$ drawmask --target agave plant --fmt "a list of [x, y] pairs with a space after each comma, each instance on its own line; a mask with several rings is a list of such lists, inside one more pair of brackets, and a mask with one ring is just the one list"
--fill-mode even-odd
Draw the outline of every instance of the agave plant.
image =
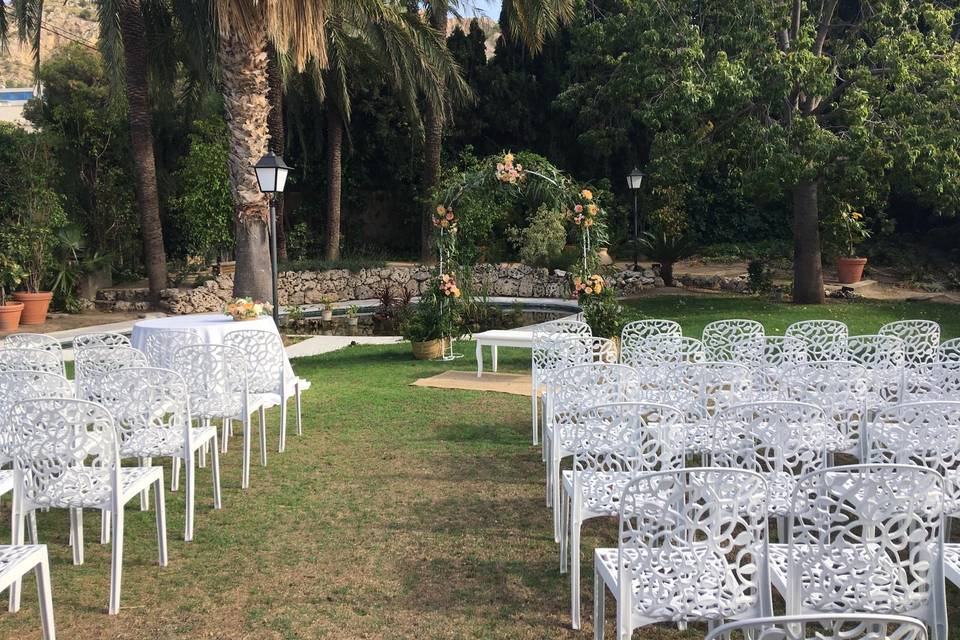
[[649, 259], [660, 264], [660, 274], [666, 286], [673, 286], [673, 267], [676, 262], [693, 255], [696, 249], [696, 245], [691, 236], [661, 230], [656, 232], [645, 232], [640, 240], [640, 248]]

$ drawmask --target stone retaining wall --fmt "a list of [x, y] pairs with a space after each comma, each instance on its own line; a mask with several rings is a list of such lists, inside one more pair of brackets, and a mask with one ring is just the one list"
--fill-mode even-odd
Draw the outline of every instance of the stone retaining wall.
[[[414, 296], [419, 295], [428, 285], [431, 273], [429, 267], [419, 266], [409, 267], [391, 267], [364, 269], [354, 273], [346, 270], [281, 272], [278, 285], [280, 304], [285, 305], [319, 304], [325, 297], [334, 301], [374, 299], [388, 286], [397, 294], [403, 290]], [[473, 282], [475, 291], [491, 296], [547, 298], [567, 298], [568, 275], [564, 272], [519, 265], [504, 265], [482, 264], [474, 267]], [[192, 289], [167, 289], [162, 292], [160, 305], [163, 310], [177, 314], [220, 311], [232, 297], [233, 275], [223, 274]], [[608, 278], [608, 283], [622, 295], [629, 295], [643, 289], [663, 284], [654, 270], [646, 269], [638, 272], [622, 271]]]

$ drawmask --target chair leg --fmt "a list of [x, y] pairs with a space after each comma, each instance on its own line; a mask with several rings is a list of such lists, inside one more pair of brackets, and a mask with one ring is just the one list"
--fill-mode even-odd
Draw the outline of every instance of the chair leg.
[[287, 399], [283, 398], [279, 407], [280, 414], [279, 419], [279, 427], [280, 431], [278, 452], [283, 453], [285, 449], [287, 420]]
[[111, 512], [108, 510], [101, 510], [101, 544], [106, 544], [110, 543], [111, 537]]
[[250, 480], [250, 454], [251, 418], [249, 414], [246, 414], [243, 419], [243, 442], [242, 469], [241, 488], [245, 489], [249, 488]]
[[36, 510], [30, 511], [27, 517], [27, 534], [31, 544], [39, 544], [39, 539], [36, 516]]
[[552, 492], [553, 517], [554, 525], [554, 536], [555, 542], [559, 542], [560, 534], [560, 512], [561, 508], [560, 503], [560, 461], [555, 455], [552, 459], [553, 463], [553, 467], [551, 472]]
[[232, 430], [232, 420], [228, 419], [224, 419], [222, 425], [221, 448], [221, 453], [227, 453], [228, 449], [228, 443]]
[[260, 449], [260, 460], [262, 466], [266, 466], [267, 462], [266, 439], [266, 411], [264, 407], [260, 407], [258, 414]]
[[113, 527], [110, 598], [108, 611], [111, 616], [119, 613], [122, 572], [122, 566], [124, 535], [124, 510], [122, 504], [120, 508], [111, 512]]
[[595, 566], [594, 575], [594, 636], [595, 640], [603, 640], [604, 636], [605, 612], [605, 586], [598, 571]]
[[295, 413], [297, 436], [303, 436], [302, 419], [301, 392], [299, 384], [297, 384], [295, 388]]
[[[14, 496], [13, 507], [11, 522], [11, 540], [13, 545], [20, 545], [24, 543], [24, 531], [26, 518], [19, 500]], [[9, 585], [8, 592], [9, 599], [8, 604], [8, 610], [12, 613], [19, 611], [21, 599], [21, 580], [17, 579]]]
[[166, 524], [164, 492], [164, 484], [162, 476], [154, 482], [155, 490], [155, 502], [158, 548], [158, 563], [160, 567], [166, 567], [168, 563], [168, 554]]
[[50, 580], [48, 554], [44, 546], [42, 558], [35, 569], [40, 611], [42, 630], [42, 636], [44, 640], [55, 640], [55, 628], [53, 611], [51, 581]]
[[568, 498], [566, 491], [566, 487], [564, 487], [561, 496], [561, 510], [560, 549], [560, 571], [561, 575], [566, 574], [568, 567], [567, 557], [569, 537], [569, 531], [568, 526], [570, 523], [571, 509], [572, 505]]
[[84, 547], [83, 524], [83, 514], [82, 509], [76, 508], [70, 509], [70, 523], [73, 542], [72, 546], [73, 556], [73, 565], [81, 565], [84, 563]]
[[178, 455], [172, 458], [171, 469], [171, 474], [170, 491], [175, 492], [179, 490], [179, 477], [180, 473], [181, 459]]
[[571, 518], [569, 535], [570, 569], [571, 603], [571, 612], [572, 628], [576, 630], [581, 629], [581, 604], [580, 581], [580, 536], [582, 523], [579, 518]]
[[212, 455], [212, 468], [213, 484], [214, 508], [218, 510], [222, 508], [220, 473], [220, 461], [217, 449], [216, 434], [214, 434], [211, 447]]
[[186, 477], [185, 484], [185, 508], [184, 541], [192, 541], [193, 537], [194, 518], [195, 510], [195, 452], [187, 452], [185, 473]]
[[[149, 487], [140, 492], [140, 511], [149, 511]], [[139, 463], [140, 467], [148, 467], [152, 465], [152, 458], [148, 457], [146, 458], [140, 458]]]
[[206, 468], [206, 459], [207, 451], [209, 447], [209, 443], [204, 443], [199, 449], [199, 456], [195, 456], [198, 462], [198, 468]]
[[538, 400], [536, 390], [534, 390], [532, 394], [531, 401], [532, 423], [532, 443], [535, 447], [538, 443]]

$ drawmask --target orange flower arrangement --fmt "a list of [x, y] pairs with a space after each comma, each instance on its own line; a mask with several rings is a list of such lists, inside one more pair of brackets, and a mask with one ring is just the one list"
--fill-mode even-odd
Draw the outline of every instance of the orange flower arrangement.
[[273, 308], [272, 304], [265, 302], [253, 301], [250, 297], [238, 298], [227, 304], [224, 310], [224, 314], [230, 316], [237, 321], [257, 319], [262, 316], [272, 314]]
[[432, 217], [432, 222], [433, 226], [449, 231], [451, 233], [455, 233], [458, 225], [458, 220], [457, 220], [452, 207], [442, 205], [438, 205], [435, 213]]
[[596, 217], [599, 212], [599, 208], [593, 201], [593, 196], [592, 191], [585, 189], [579, 193], [579, 201], [573, 205], [572, 220], [577, 225], [589, 228], [594, 225]]
[[496, 168], [496, 175], [497, 179], [504, 183], [513, 184], [524, 181], [526, 177], [522, 164], [518, 163], [514, 166], [514, 157], [512, 153], [507, 153], [503, 158], [502, 162], [497, 163]]
[[439, 286], [441, 293], [448, 297], [459, 298], [461, 297], [461, 291], [458, 286], [454, 274], [441, 274], [440, 279]]
[[603, 277], [597, 274], [583, 278], [578, 276], [573, 278], [574, 288], [574, 293], [579, 297], [586, 295], [598, 295], [603, 292], [605, 285]]

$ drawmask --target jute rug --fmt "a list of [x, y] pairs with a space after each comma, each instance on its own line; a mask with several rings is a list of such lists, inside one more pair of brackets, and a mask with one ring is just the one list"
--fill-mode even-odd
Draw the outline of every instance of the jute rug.
[[483, 373], [482, 377], [478, 378], [475, 371], [448, 371], [431, 377], [418, 380], [410, 384], [416, 386], [477, 391], [490, 391], [530, 397], [531, 392], [531, 377], [527, 374]]

